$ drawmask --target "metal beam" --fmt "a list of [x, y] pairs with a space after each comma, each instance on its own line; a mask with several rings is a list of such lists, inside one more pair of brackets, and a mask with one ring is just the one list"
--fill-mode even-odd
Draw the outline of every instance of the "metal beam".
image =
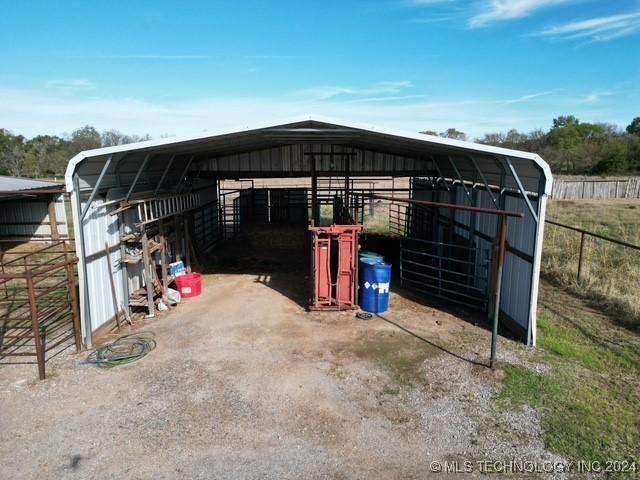
[[516, 183], [533, 218], [538, 224], [538, 216], [530, 201], [524, 188], [517, 174], [509, 157], [503, 157]]
[[151, 157], [151, 154], [147, 154], [136, 174], [136, 175], [126, 195], [125, 200], [125, 202], [129, 200], [132, 193], [142, 172], [146, 167]]
[[162, 185], [171, 166], [176, 156], [176, 154], [172, 155], [158, 183], [154, 191], [154, 195], [158, 195], [157, 194]]
[[473, 205], [473, 201], [471, 195], [468, 190], [460, 173], [459, 170], [456, 165], [451, 156], [447, 156], [447, 157], [457, 176], [460, 181], [462, 186], [469, 201], [471, 205]]
[[[84, 292], [82, 318], [85, 328], [85, 346], [88, 348], [92, 348], [92, 335], [90, 303], [89, 294], [87, 272], [85, 248], [83, 223], [82, 219], [79, 218], [77, 235], [80, 243], [79, 260], [79, 268], [82, 269], [82, 287]], [[73, 178], [73, 182], [77, 206], [77, 212], [81, 212], [81, 206], [79, 186], [79, 178], [77, 173], [74, 173]]]
[[179, 182], [175, 185], [177, 186], [181, 184], [194, 159], [195, 157], [195, 155], [193, 155], [189, 160], [186, 165], [181, 174], [179, 178]]
[[495, 370], [497, 358], [497, 341], [499, 325], [499, 317], [504, 263], [507, 237], [507, 217], [500, 217], [500, 225], [498, 241], [498, 247], [497, 266], [494, 293], [494, 306], [492, 322], [491, 353], [490, 351], [490, 368]]
[[349, 197], [350, 193], [350, 157], [348, 156], [344, 158], [345, 166], [345, 193], [344, 191], [345, 196], [344, 207], [346, 210], [347, 214], [349, 214], [350, 201]]
[[441, 170], [440, 169], [437, 162], [434, 158], [434, 164], [435, 168], [438, 173], [440, 179], [442, 179], [447, 191], [450, 191], [450, 189], [446, 182]]
[[312, 220], [312, 226], [319, 226], [319, 217], [318, 200], [317, 195], [318, 187], [315, 156], [310, 154], [311, 186], [312, 193], [311, 198]]
[[524, 214], [520, 212], [501, 210], [497, 210], [486, 208], [477, 207], [446, 203], [400, 198], [386, 196], [374, 194], [363, 194], [363, 196], [385, 200], [419, 205], [428, 207], [443, 208], [473, 212], [498, 216], [505, 217], [523, 218]]
[[[81, 210], [80, 222], [83, 221], [100, 187], [106, 173], [113, 159], [113, 155], [110, 155], [105, 163], [103, 167], [96, 183], [85, 206], [84, 210]], [[80, 191], [78, 189], [78, 200], [80, 195]], [[77, 173], [76, 176], [77, 179]]]
[[485, 188], [489, 195], [493, 203], [497, 209], [500, 209], [500, 207], [490, 188], [487, 180], [483, 173], [479, 167], [474, 157], [470, 156], [469, 156], [476, 170], [480, 176], [484, 184]]
[[529, 313], [527, 329], [527, 344], [531, 346], [535, 346], [536, 342], [537, 304], [539, 287], [541, 258], [545, 224], [546, 204], [547, 197], [544, 192], [546, 178], [542, 175], [539, 180], [538, 195], [538, 210], [539, 220], [536, 226], [536, 236], [533, 248], [532, 257], [532, 281], [530, 290]]
[[[200, 178], [200, 175], [202, 171], [202, 168], [199, 168], [195, 175], [194, 179], [192, 180], [196, 180]], [[188, 188], [187, 192], [191, 192], [193, 189], [194, 182], [192, 181]], [[250, 188], [254, 188], [253, 185], [253, 179], [252, 181], [252, 187]]]

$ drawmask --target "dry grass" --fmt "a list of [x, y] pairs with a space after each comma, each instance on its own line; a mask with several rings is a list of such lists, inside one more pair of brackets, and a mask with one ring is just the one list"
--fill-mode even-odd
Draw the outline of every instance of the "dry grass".
[[[636, 329], [640, 328], [640, 296], [637, 289], [640, 284], [640, 251], [634, 250], [592, 237], [586, 236], [581, 279], [577, 278], [580, 238], [580, 234], [554, 225], [546, 224], [542, 264], [543, 274], [552, 281], [589, 300], [609, 313], [621, 324]], [[616, 201], [550, 201], [547, 219], [578, 227], [640, 246], [640, 200], [618, 200]]]
[[369, 233], [389, 234], [389, 203], [383, 201], [377, 200], [374, 205], [373, 212], [370, 211], [369, 206], [365, 206], [364, 215], [364, 222], [365, 231]]

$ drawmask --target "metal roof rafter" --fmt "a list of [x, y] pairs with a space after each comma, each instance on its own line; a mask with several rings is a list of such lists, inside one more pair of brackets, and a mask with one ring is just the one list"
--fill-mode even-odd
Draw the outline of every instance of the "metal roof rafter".
[[148, 153], [144, 159], [138, 170], [134, 179], [126, 195], [125, 200], [126, 201], [128, 201], [137, 183], [142, 172], [146, 167], [152, 155], [151, 153]]
[[473, 156], [469, 156], [470, 159], [476, 170], [480, 176], [484, 184], [485, 188], [489, 195], [493, 203], [497, 209], [500, 209], [500, 207], [490, 188], [487, 180], [485, 176], [479, 167], [478, 163], [477, 162]]
[[437, 162], [434, 157], [433, 162], [433, 164], [439, 176], [439, 180], [443, 180], [442, 181], [447, 191], [449, 191], [451, 190], [449, 186], [447, 184], [445, 180], [445, 178], [441, 170], [438, 165], [438, 162]]
[[90, 194], [89, 198], [84, 208], [81, 213], [80, 220], [82, 222], [86, 216], [89, 209], [92, 203], [95, 198], [107, 171], [113, 159], [113, 155], [110, 155], [104, 165], [101, 171], [97, 181], [93, 189]]
[[457, 176], [460, 181], [465, 193], [468, 200], [471, 205], [474, 205], [471, 195], [466, 185], [465, 184], [460, 172], [455, 163], [450, 155], [447, 156], [447, 157]]
[[522, 184], [509, 157], [504, 157], [504, 161], [505, 161], [510, 171], [511, 175], [512, 175], [529, 210], [536, 223], [538, 223], [538, 217], [528, 197], [527, 193]]
[[177, 154], [173, 154], [170, 159], [165, 169], [164, 170], [160, 180], [159, 181], [155, 189], [154, 190], [154, 195], [156, 195], [161, 187], [172, 164]]
[[178, 183], [174, 186], [179, 186], [182, 182], [190, 167], [196, 155], [192, 155], [189, 159], [184, 168], [179, 178], [179, 179]]

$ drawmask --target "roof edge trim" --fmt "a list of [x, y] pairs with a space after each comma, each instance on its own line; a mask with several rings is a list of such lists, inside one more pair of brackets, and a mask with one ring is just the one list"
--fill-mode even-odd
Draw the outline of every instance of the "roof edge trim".
[[445, 146], [480, 152], [486, 154], [506, 156], [533, 161], [542, 171], [545, 177], [544, 193], [550, 195], [552, 186], [552, 174], [549, 166], [538, 154], [522, 151], [503, 148], [466, 141], [457, 140], [419, 133], [405, 131], [314, 115], [306, 115], [269, 123], [249, 126], [245, 125], [234, 129], [226, 129], [218, 131], [205, 131], [196, 135], [186, 135], [156, 139], [128, 144], [83, 151], [74, 156], [69, 162], [65, 174], [65, 184], [68, 192], [73, 192], [73, 175], [78, 166], [85, 160], [92, 157], [134, 151], [138, 151], [211, 138], [239, 133], [244, 133], [305, 122], [314, 122], [323, 123], [335, 126], [357, 129], [385, 135], [420, 141], [428, 144]]

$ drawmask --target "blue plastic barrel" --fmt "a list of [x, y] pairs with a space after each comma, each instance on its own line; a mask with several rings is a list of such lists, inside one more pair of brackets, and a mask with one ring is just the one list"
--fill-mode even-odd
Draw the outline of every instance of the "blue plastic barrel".
[[359, 303], [362, 310], [372, 313], [383, 313], [388, 309], [389, 301], [389, 292], [391, 276], [391, 265], [379, 259], [363, 258], [360, 263], [360, 276]]

